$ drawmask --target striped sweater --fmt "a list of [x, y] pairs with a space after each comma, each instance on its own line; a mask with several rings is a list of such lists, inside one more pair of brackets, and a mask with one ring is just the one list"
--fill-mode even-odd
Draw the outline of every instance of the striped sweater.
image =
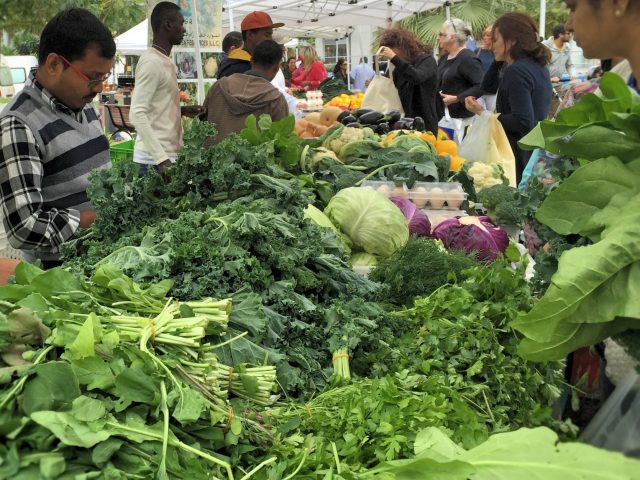
[[24, 88], [0, 113], [0, 195], [4, 225], [10, 244], [15, 248], [32, 251], [35, 257], [44, 260], [57, 260], [59, 246], [73, 236], [79, 226], [80, 212], [91, 208], [86, 191], [89, 184], [88, 175], [95, 169], [109, 168], [110, 162], [108, 142], [101, 129], [101, 124], [97, 111], [89, 104], [80, 112], [71, 110], [52, 96], [31, 76]]

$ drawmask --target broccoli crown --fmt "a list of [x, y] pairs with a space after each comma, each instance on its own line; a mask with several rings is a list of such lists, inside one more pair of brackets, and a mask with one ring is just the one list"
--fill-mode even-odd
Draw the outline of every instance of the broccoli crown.
[[516, 225], [520, 224], [524, 216], [524, 211], [520, 201], [520, 195], [517, 189], [503, 184], [499, 184], [482, 189], [477, 195], [478, 201], [488, 210], [488, 215], [494, 222], [504, 225]]
[[517, 199], [518, 191], [514, 188], [503, 184], [500, 184], [482, 189], [477, 195], [478, 202], [482, 203], [484, 207], [490, 210], [495, 210], [498, 205], [508, 202], [512, 202]]

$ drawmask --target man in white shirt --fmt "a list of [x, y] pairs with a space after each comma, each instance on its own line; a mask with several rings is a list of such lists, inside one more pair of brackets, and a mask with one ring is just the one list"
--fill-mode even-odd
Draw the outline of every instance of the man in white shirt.
[[137, 135], [134, 151], [134, 162], [140, 164], [140, 174], [145, 175], [149, 167], [156, 167], [161, 173], [175, 161], [183, 143], [182, 132], [181, 115], [194, 116], [202, 112], [201, 107], [180, 107], [176, 68], [170, 56], [172, 47], [181, 43], [186, 30], [184, 26], [184, 19], [179, 6], [174, 3], [165, 1], [157, 4], [152, 12], [150, 20], [153, 33], [152, 47], [141, 55], [135, 71], [135, 87], [133, 92], [130, 113], [130, 121], [136, 127]]
[[351, 70], [350, 75], [353, 82], [353, 88], [360, 91], [364, 92], [370, 81], [374, 78], [375, 74], [374, 70], [368, 65], [368, 61], [367, 57], [362, 57], [359, 64]]

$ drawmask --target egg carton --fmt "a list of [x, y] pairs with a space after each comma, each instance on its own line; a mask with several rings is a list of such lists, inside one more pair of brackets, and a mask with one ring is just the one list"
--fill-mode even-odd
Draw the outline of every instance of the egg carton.
[[366, 181], [362, 183], [362, 188], [369, 188], [383, 194], [388, 197], [392, 197], [409, 198], [409, 191], [407, 187], [404, 183], [397, 183], [386, 181]]
[[467, 194], [463, 190], [461, 184], [456, 182], [416, 182], [413, 187], [408, 192], [408, 197], [418, 208], [423, 209], [438, 210], [442, 209], [453, 210], [458, 210], [467, 198]]

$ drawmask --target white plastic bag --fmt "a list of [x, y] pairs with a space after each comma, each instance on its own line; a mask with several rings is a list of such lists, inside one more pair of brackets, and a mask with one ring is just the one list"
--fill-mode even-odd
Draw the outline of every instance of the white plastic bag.
[[458, 155], [466, 159], [466, 164], [477, 162], [489, 164], [500, 165], [511, 186], [517, 187], [516, 178], [515, 157], [505, 132], [502, 126], [498, 120], [498, 115], [488, 111], [484, 111], [481, 115], [476, 115], [467, 133], [458, 150]]
[[467, 127], [472, 124], [474, 117], [464, 118], [459, 119], [451, 117], [448, 108], [445, 106], [445, 113], [438, 123], [439, 128], [443, 129], [449, 133], [453, 132], [452, 139], [459, 145], [460, 145], [465, 135]]

